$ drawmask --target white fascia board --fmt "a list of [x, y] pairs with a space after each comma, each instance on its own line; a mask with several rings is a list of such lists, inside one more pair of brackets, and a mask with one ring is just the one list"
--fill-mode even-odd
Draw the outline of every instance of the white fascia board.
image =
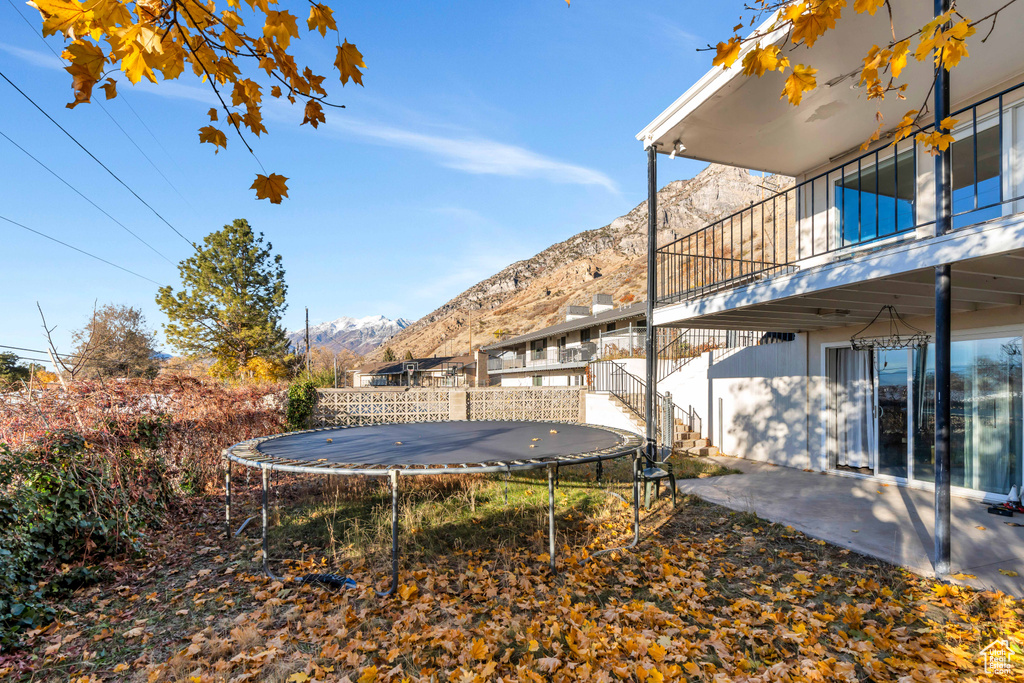
[[808, 270], [779, 276], [693, 301], [655, 308], [654, 322], [656, 326], [673, 324], [700, 317], [749, 307], [907, 273], [935, 266], [1024, 249], [1024, 217], [1018, 214], [961, 229], [942, 236], [920, 240], [848, 260], [837, 261]]
[[[741, 64], [744, 56], [759, 44], [769, 45], [777, 43], [789, 33], [786, 29], [778, 29], [758, 41], [750, 41], [743, 46], [735, 64], [729, 68], [722, 66], [714, 66], [682, 95], [634, 137], [643, 143], [645, 149], [653, 142], [659, 141], [661, 137], [670, 131], [682, 120], [699, 107], [736, 76], [742, 74]], [[778, 10], [751, 33], [749, 37], [766, 30], [777, 20], [782, 10]]]

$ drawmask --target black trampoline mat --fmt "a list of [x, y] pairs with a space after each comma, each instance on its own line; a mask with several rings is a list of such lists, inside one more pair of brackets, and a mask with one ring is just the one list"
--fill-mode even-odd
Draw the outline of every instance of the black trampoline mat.
[[428, 465], [490, 463], [581, 454], [613, 448], [623, 443], [623, 438], [613, 432], [596, 427], [575, 424], [509, 421], [453, 421], [379, 425], [331, 429], [291, 434], [271, 438], [257, 445], [256, 450], [267, 456], [299, 462], [321, 462], [366, 465]]

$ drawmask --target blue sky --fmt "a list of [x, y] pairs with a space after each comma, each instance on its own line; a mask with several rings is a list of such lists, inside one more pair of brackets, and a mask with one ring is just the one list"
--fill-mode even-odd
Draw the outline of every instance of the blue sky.
[[[300, 127], [302, 108], [269, 104], [263, 112], [270, 134], [255, 142], [256, 153], [267, 169], [289, 177], [290, 198], [278, 207], [257, 199], [248, 187], [259, 168], [235, 138], [218, 154], [197, 139], [213, 97], [199, 82], [186, 78], [154, 86], [119, 86], [123, 97], [107, 102], [68, 109], [70, 79], [54, 56], [17, 14], [15, 6], [37, 26], [39, 14], [18, 0], [0, 0], [0, 68], [190, 240], [197, 240], [236, 218], [247, 218], [283, 257], [289, 288], [286, 327], [299, 328], [307, 305], [312, 323], [346, 315], [418, 318], [485, 277], [579, 231], [601, 227], [645, 199], [645, 156], [635, 134], [709, 68], [711, 55], [695, 49], [728, 35], [742, 4], [576, 0], [569, 9], [562, 0], [343, 3], [333, 6], [341, 34], [360, 48], [367, 62], [363, 86], [341, 85], [332, 71], [333, 42], [305, 32], [303, 4], [285, 1], [279, 5], [300, 16], [299, 58], [327, 75], [331, 99], [348, 108], [327, 111], [328, 125]], [[156, 286], [0, 221], [4, 257], [0, 275], [0, 344], [41, 348], [43, 337], [35, 302], [40, 302], [62, 351], [70, 348], [70, 332], [84, 324], [95, 301], [139, 306], [156, 330], [165, 320], [154, 302]], [[164, 284], [179, 285], [176, 267], [140, 243], [0, 137], [0, 213]], [[5, 83], [0, 80], [1, 130], [177, 264], [191, 248]], [[661, 162], [659, 184], [696, 174], [703, 164], [680, 159]]]

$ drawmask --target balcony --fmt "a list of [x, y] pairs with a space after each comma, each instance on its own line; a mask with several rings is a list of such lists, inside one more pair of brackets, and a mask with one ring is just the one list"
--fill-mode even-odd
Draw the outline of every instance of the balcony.
[[488, 372], [497, 372], [525, 367], [526, 363], [525, 354], [509, 353], [504, 353], [495, 357], [489, 357], [487, 365]]
[[[721, 290], [742, 286], [848, 257], [861, 251], [879, 249], [907, 240], [930, 236], [934, 222], [932, 157], [911, 138], [864, 154], [835, 168], [784, 189], [759, 202], [657, 249], [658, 307], [698, 299]], [[1019, 84], [953, 113], [952, 176], [952, 228], [956, 230], [1024, 210], [1024, 129], [1024, 84]]]

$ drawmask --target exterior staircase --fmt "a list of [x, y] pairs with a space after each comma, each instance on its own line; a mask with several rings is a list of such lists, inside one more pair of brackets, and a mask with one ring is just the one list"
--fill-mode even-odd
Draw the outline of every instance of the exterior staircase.
[[[616, 364], [611, 372], [590, 372], [591, 376], [595, 378], [591, 388], [595, 390], [608, 392], [610, 401], [626, 420], [634, 426], [637, 433], [646, 434], [646, 422], [643, 416], [644, 393], [639, 390], [643, 388], [643, 381]], [[679, 455], [702, 456], [715, 455], [719, 453], [719, 449], [711, 444], [710, 439], [702, 437], [699, 426], [699, 419], [691, 408], [687, 411], [681, 411], [683, 415], [689, 416], [689, 421], [681, 416], [677, 406], [677, 412], [674, 418], [673, 453]], [[657, 402], [660, 408], [664, 399], [659, 393]], [[613, 361], [602, 361], [599, 363], [613, 363]]]

